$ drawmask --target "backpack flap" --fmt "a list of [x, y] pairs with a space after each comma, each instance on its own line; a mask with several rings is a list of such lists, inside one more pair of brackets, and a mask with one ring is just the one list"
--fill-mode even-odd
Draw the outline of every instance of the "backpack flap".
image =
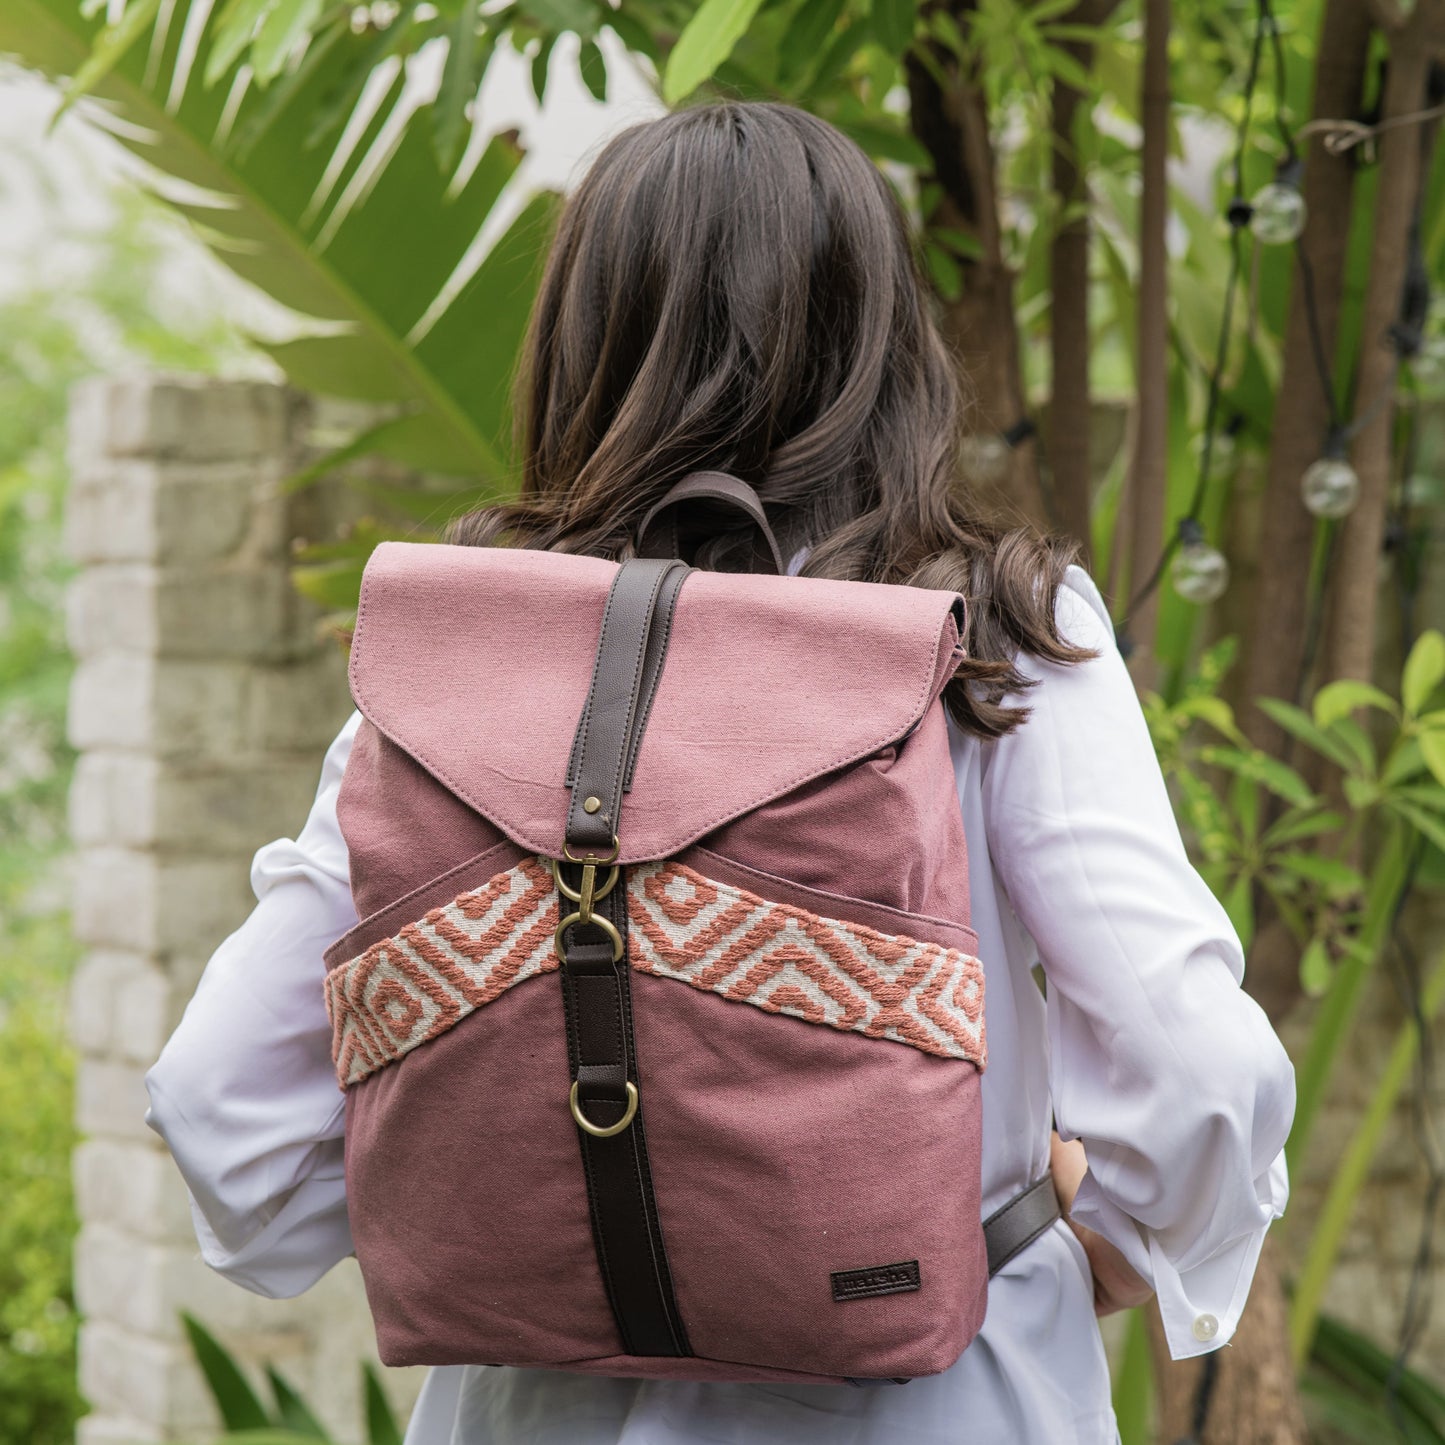
[[[664, 668], [618, 827], [622, 864], [668, 857], [741, 815], [900, 740], [916, 726], [955, 668], [963, 601], [953, 593], [818, 579], [693, 572], [678, 597]], [[592, 673], [615, 563], [570, 554], [384, 542], [373, 554], [364, 578], [350, 663], [353, 696], [367, 719], [458, 797], [518, 843], [549, 857], [561, 857], [569, 798], [566, 781], [569, 756]]]

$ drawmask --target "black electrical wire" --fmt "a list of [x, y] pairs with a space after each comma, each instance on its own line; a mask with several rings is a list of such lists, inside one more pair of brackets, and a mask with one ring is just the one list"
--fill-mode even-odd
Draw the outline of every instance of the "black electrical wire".
[[[1237, 130], [1232, 169], [1232, 195], [1226, 214], [1230, 230], [1230, 266], [1225, 288], [1219, 339], [1209, 378], [1200, 468], [1189, 505], [1144, 582], [1134, 590], [1115, 629], [1123, 646], [1128, 649], [1127, 624], [1155, 590], [1180, 543], [1202, 540], [1199, 517], [1208, 488], [1213, 456], [1213, 445], [1224, 372], [1232, 333], [1235, 298], [1242, 272], [1241, 233], [1254, 214], [1244, 194], [1244, 171], [1253, 107], [1267, 30], [1275, 28], [1268, 0], [1257, 0], [1259, 19], [1255, 29], [1243, 92], [1243, 106]], [[1283, 63], [1281, 51], [1276, 63]]]

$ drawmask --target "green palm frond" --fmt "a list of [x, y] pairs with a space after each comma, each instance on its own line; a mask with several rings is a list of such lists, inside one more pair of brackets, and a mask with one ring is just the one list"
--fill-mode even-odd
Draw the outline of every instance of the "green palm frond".
[[[192, 221], [201, 237], [230, 268], [275, 299], [322, 324], [325, 332], [267, 348], [293, 381], [308, 390], [394, 406], [398, 420], [378, 436], [378, 447], [418, 467], [467, 475], [485, 492], [502, 491], [510, 481], [508, 390], [556, 203], [551, 195], [537, 195], [521, 207], [464, 285], [447, 287], [500, 202], [515, 210], [512, 182], [522, 155], [513, 137], [495, 138], [462, 184], [451, 187], [431, 142], [435, 105], [417, 106], [403, 94], [403, 68], [395, 55], [392, 82], [360, 94], [379, 57], [376, 34], [355, 34], [343, 16], [313, 37], [299, 64], [261, 89], [240, 61], [214, 53], [216, 19], [205, 0], [188, 7], [163, 5], [118, 37], [105, 36], [98, 18], [86, 18], [75, 0], [0, 0], [0, 51], [58, 79], [81, 76], [88, 89], [84, 113], [153, 168], [158, 177], [187, 183], [184, 195], [158, 178], [154, 188]], [[408, 42], [387, 32], [392, 50], [404, 54]]]

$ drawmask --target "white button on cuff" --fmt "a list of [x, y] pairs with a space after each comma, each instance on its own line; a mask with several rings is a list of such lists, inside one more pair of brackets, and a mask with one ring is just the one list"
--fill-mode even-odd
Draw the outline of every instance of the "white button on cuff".
[[1214, 1315], [1207, 1313], [1202, 1313], [1193, 1320], [1192, 1332], [1196, 1340], [1207, 1343], [1215, 1338], [1219, 1331], [1219, 1322]]

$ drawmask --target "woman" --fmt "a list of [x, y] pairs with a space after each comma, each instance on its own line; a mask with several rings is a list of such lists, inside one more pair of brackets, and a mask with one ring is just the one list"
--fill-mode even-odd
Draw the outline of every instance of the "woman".
[[[1243, 955], [1224, 913], [1187, 861], [1137, 702], [1097, 590], [1060, 544], [983, 521], [956, 476], [960, 403], [954, 369], [930, 317], [901, 214], [886, 184], [860, 151], [824, 122], [783, 106], [729, 104], [677, 114], [630, 130], [605, 148], [566, 209], [536, 310], [527, 353], [525, 479], [519, 501], [462, 519], [453, 540], [627, 557], [647, 511], [686, 472], [722, 469], [755, 483], [794, 572], [956, 590], [969, 598], [968, 659], [946, 691], [957, 790], [970, 856], [971, 915], [985, 965], [990, 1061], [984, 1080], [983, 1206], [985, 1215], [1051, 1166], [1066, 1216], [993, 1279], [983, 1332], [946, 1373], [889, 1389], [632, 1381], [462, 1366], [433, 1370], [411, 1423], [407, 1445], [651, 1445], [710, 1441], [754, 1445], [900, 1445], [1107, 1442], [1117, 1438], [1096, 1316], [1157, 1293], [1172, 1354], [1183, 1358], [1227, 1343], [1242, 1311], [1265, 1230], [1287, 1200], [1282, 1148], [1293, 1113], [1293, 1071], [1261, 1012], [1239, 989]], [[320, 987], [322, 950], [356, 923], [335, 799], [358, 719], [353, 718], [328, 752], [316, 801], [300, 837], [264, 847], [252, 870], [259, 906], [213, 958], [180, 1027], [149, 1076], [151, 1125], [167, 1140], [186, 1178], [206, 1262], [250, 1290], [281, 1297], [302, 1291], [351, 1251], [342, 1166], [342, 1120]], [[725, 530], [691, 539], [696, 565], [746, 568], [750, 534]]]

